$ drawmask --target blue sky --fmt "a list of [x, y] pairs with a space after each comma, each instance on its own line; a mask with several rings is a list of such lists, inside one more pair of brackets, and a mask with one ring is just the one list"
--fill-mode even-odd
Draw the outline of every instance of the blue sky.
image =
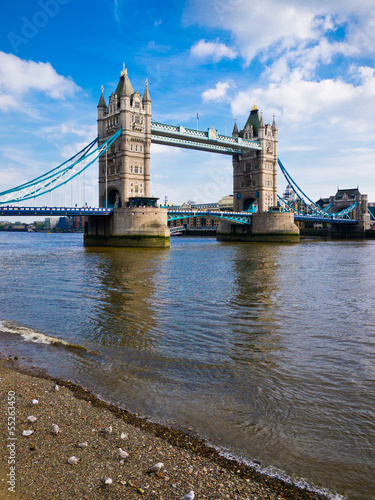
[[[142, 93], [148, 77], [154, 120], [196, 128], [196, 113], [199, 112], [199, 129], [216, 128], [221, 133], [231, 134], [235, 117], [242, 128], [255, 100], [267, 124], [275, 113], [279, 131], [279, 156], [291, 175], [310, 197], [316, 199], [334, 194], [337, 188], [359, 187], [362, 193], [367, 193], [370, 201], [375, 201], [374, 167], [375, 163], [374, 131], [375, 127], [375, 5], [373, 0], [306, 1], [302, 0], [188, 0], [179, 2], [165, 1], [91, 0], [14, 0], [3, 5], [0, 32], [0, 191], [34, 178], [67, 159], [96, 136], [97, 105], [102, 84], [107, 99], [116, 86], [124, 61], [134, 88]], [[212, 202], [232, 192], [231, 157], [152, 144], [151, 169], [151, 194], [178, 203], [191, 199], [198, 202]], [[92, 205], [96, 197], [94, 170], [85, 174], [85, 201]], [[279, 174], [279, 195], [286, 185]]]

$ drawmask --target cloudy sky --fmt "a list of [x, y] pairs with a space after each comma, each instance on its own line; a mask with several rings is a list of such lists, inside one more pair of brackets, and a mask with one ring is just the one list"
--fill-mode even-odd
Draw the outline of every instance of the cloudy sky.
[[[334, 194], [337, 188], [358, 187], [375, 202], [375, 161], [374, 133], [375, 127], [375, 0], [262, 0], [187, 0], [183, 1], [73, 0], [14, 0], [3, 4], [0, 28], [0, 191], [32, 179], [59, 164], [96, 137], [96, 109], [102, 84], [107, 99], [116, 86], [124, 61], [134, 88], [142, 93], [148, 77], [154, 120], [195, 128], [199, 112], [199, 128], [205, 130], [214, 126], [219, 132], [231, 134], [235, 116], [241, 128], [244, 124], [255, 100], [267, 124], [275, 113], [279, 132], [279, 156], [289, 173], [311, 198], [316, 199]], [[152, 145], [152, 195], [178, 203], [191, 199], [198, 202], [210, 202], [232, 192], [231, 157], [162, 146]], [[92, 204], [97, 194], [92, 189], [95, 182], [95, 170], [85, 176], [85, 200]], [[279, 195], [286, 185], [279, 174]]]

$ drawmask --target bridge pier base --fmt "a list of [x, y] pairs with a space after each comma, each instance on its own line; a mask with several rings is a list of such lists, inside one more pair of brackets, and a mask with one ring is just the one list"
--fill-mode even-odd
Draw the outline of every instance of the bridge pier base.
[[290, 243], [299, 242], [300, 236], [299, 229], [294, 223], [294, 214], [285, 212], [265, 212], [252, 214], [252, 226], [229, 223], [225, 221], [221, 221], [217, 230], [217, 241], [260, 242], [285, 242]]
[[167, 210], [161, 208], [147, 207], [135, 207], [115, 208], [110, 216], [89, 216], [87, 224], [85, 228], [84, 241], [84, 246], [99, 247], [138, 247], [169, 248], [170, 244], [170, 233], [167, 223]]

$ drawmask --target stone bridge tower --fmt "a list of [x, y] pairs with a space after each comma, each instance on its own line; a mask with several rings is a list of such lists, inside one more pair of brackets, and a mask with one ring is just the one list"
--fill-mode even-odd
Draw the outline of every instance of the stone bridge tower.
[[150, 247], [165, 248], [170, 246], [170, 233], [167, 223], [167, 210], [157, 206], [157, 198], [150, 197], [150, 157], [151, 135], [151, 103], [147, 80], [143, 98], [138, 91], [134, 91], [124, 65], [116, 91], [110, 95], [108, 107], [103, 94], [103, 86], [98, 106], [98, 127], [99, 145], [106, 141], [121, 127], [122, 133], [111, 146], [99, 159], [99, 206], [113, 209], [110, 213], [90, 216], [85, 227], [84, 242], [86, 246], [137, 247]]
[[116, 90], [111, 95], [107, 106], [102, 90], [98, 106], [98, 127], [99, 145], [103, 143], [122, 126], [122, 133], [106, 153], [99, 158], [99, 207], [107, 206], [111, 208], [124, 206], [130, 197], [150, 197], [150, 157], [151, 135], [151, 101], [147, 81], [143, 96], [133, 88], [124, 65]]
[[262, 149], [258, 151], [247, 152], [241, 155], [233, 155], [233, 177], [234, 211], [245, 211], [250, 210], [256, 212], [262, 212], [267, 211], [269, 207], [277, 205], [277, 178], [278, 156], [278, 132], [274, 116], [272, 125], [268, 124], [264, 124], [263, 117], [259, 115], [259, 111], [255, 104], [254, 105], [243, 130], [238, 131], [237, 124], [235, 123], [232, 135], [234, 137], [240, 137], [244, 139], [258, 139]]

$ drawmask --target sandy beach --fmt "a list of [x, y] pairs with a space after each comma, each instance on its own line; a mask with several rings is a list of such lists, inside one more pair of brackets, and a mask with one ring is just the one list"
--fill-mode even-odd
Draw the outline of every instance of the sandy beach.
[[[1, 395], [1, 439], [3, 444], [1, 450], [1, 469], [0, 498], [21, 500], [124, 499], [139, 499], [178, 500], [191, 491], [195, 492], [195, 499], [231, 499], [235, 500], [256, 499], [315, 499], [323, 497], [261, 475], [244, 465], [221, 456], [201, 440], [187, 434], [145, 420], [100, 400], [86, 390], [67, 381], [60, 381], [51, 378], [42, 373], [28, 373], [18, 365], [16, 360], [0, 360]], [[158, 472], [149, 472], [152, 465], [162, 462], [165, 466]], [[125, 459], [120, 457], [119, 447], [129, 454]], [[75, 465], [67, 462], [72, 456], [80, 460]], [[22, 436], [23, 431], [34, 431], [28, 436]], [[35, 423], [28, 420], [29, 416], [37, 417]], [[105, 478], [111, 478], [111, 484], [104, 484]], [[87, 447], [78, 447], [82, 442], [87, 442]]]

